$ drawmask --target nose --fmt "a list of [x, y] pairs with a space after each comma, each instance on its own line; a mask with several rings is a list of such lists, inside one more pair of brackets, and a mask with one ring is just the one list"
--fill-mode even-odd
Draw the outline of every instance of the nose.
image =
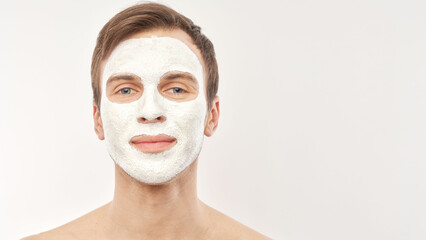
[[148, 119], [144, 117], [139, 117], [138, 120], [139, 123], [145, 123], [143, 124], [152, 123], [160, 123], [165, 121], [166, 119], [166, 117], [164, 116], [159, 116], [157, 117], [152, 119]]
[[140, 114], [137, 119], [139, 123], [147, 124], [150, 123], [161, 123], [165, 121], [166, 121], [166, 117], [164, 115], [165, 111], [164, 110], [163, 103], [162, 105], [161, 100], [157, 95], [154, 88], [147, 88], [142, 97], [139, 107]]

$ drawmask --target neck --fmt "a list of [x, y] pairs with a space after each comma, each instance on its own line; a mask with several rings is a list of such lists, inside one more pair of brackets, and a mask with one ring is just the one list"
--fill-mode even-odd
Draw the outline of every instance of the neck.
[[202, 205], [197, 196], [197, 187], [196, 183], [197, 173], [197, 159], [174, 179], [164, 184], [158, 185], [151, 185], [139, 182], [131, 177], [126, 173], [117, 165], [115, 167], [115, 189], [113, 201], [109, 204], [107, 216], [108, 222], [111, 226], [112, 232], [108, 233], [109, 236], [119, 236], [115, 239], [144, 239], [148, 237], [158, 239], [175, 239], [180, 237], [178, 236], [186, 237], [206, 231], [206, 220], [204, 211]]

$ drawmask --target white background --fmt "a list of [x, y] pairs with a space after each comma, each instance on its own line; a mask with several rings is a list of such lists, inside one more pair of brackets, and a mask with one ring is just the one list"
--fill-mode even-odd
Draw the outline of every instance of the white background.
[[[217, 133], [206, 141], [199, 162], [199, 196], [206, 203], [254, 229], [275, 239], [322, 239], [327, 240], [354, 239], [426, 239], [426, 5], [424, 1], [391, 1], [367, 0], [355, 1], [307, 0], [217, 1], [168, 1], [164, 2], [194, 20], [215, 44], [220, 70], [221, 119]], [[113, 15], [136, 2], [132, 1], [70, 1], [26, 0], [0, 2], [0, 195], [0, 239], [15, 239], [59, 226], [111, 201], [113, 192], [113, 162], [109, 158], [102, 142], [97, 139], [93, 130], [90, 79], [91, 56], [99, 30]]]

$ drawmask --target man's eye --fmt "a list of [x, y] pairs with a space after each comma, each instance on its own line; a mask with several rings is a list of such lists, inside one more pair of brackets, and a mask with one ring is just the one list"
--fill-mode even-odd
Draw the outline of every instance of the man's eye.
[[180, 88], [176, 88], [178, 87], [174, 88], [171, 89], [174, 94], [180, 94], [185, 92], [186, 91]]
[[121, 93], [119, 94], [128, 95], [132, 93], [132, 89], [130, 88], [124, 88], [119, 91]]

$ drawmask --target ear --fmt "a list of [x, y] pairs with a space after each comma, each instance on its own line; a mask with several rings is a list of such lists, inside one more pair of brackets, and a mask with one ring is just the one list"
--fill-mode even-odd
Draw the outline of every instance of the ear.
[[219, 98], [218, 96], [215, 96], [214, 100], [213, 98], [212, 106], [208, 113], [205, 126], [204, 133], [205, 135], [209, 137], [213, 135], [218, 125], [219, 117], [220, 115]]
[[95, 103], [93, 103], [93, 113], [94, 125], [94, 129], [97, 135], [100, 140], [104, 140], [104, 133], [102, 120], [101, 118], [99, 109]]

